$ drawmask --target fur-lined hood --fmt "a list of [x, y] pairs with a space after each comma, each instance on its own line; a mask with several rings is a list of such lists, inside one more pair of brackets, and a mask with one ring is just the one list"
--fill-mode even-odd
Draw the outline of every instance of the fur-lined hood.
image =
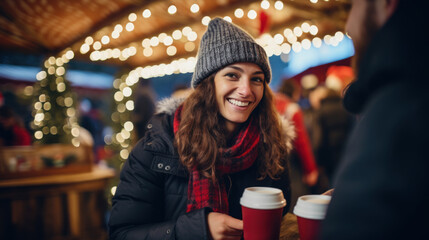
[[185, 98], [165, 98], [163, 99], [157, 103], [156, 109], [156, 113], [155, 114], [165, 113], [170, 115], [174, 113], [177, 108], [184, 102]]
[[[185, 98], [166, 98], [158, 102], [156, 110], [156, 114], [164, 113], [169, 114], [173, 114], [177, 108], [178, 107], [184, 102]], [[284, 117], [283, 117], [279, 115], [279, 117], [281, 121], [284, 136], [287, 141], [286, 144], [288, 149], [288, 153], [290, 153], [293, 148], [293, 141], [296, 137], [295, 127], [294, 127], [293, 123]]]

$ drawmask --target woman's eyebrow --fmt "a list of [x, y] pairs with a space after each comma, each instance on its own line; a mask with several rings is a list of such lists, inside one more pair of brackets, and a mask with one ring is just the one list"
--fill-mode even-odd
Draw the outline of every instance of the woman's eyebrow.
[[225, 68], [232, 68], [239, 71], [243, 73], [245, 71], [241, 68], [236, 66], [228, 66]]
[[[241, 68], [236, 66], [228, 66], [225, 68], [232, 68], [241, 72], [242, 73], [245, 71]], [[257, 71], [253, 73], [251, 74], [253, 75], [264, 74], [264, 72], [262, 71]]]

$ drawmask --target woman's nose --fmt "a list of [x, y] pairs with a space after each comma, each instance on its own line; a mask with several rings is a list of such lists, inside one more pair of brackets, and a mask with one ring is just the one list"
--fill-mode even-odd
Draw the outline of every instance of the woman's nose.
[[238, 92], [240, 95], [245, 96], [249, 95], [251, 93], [250, 80], [248, 78], [244, 77], [239, 81]]

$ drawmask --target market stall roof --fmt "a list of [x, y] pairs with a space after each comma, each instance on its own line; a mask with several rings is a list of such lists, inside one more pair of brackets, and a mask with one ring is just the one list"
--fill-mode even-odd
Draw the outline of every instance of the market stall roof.
[[[295, 27], [300, 27], [303, 33], [294, 36], [300, 41], [317, 37], [322, 38], [327, 35], [333, 35], [338, 31], [343, 31], [350, 4], [350, 0], [285, 0], [279, 1], [229, 0], [84, 0], [1, 0], [0, 4], [0, 50], [36, 54], [54, 55], [71, 49], [74, 53], [74, 58], [85, 61], [105, 61], [106, 63], [133, 68], [170, 62], [177, 59], [196, 55], [200, 38], [206, 29], [207, 17], [227, 16], [235, 23], [242, 27], [255, 37], [259, 37], [264, 31], [274, 36], [278, 34], [285, 36], [287, 27], [293, 31]], [[317, 33], [302, 28], [304, 23], [317, 27]]]

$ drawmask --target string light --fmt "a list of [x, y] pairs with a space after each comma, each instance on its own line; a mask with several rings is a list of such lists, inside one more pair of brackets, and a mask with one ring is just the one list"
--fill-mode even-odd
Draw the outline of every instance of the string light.
[[314, 39], [313, 37], [312, 43], [314, 47], [319, 48], [320, 48], [322, 44], [322, 40], [320, 38], [316, 37]]
[[111, 189], [111, 193], [113, 197], [114, 196], [116, 192], [117, 186], [113, 186]]
[[97, 42], [94, 42], [93, 47], [94, 50], [100, 50], [102, 45], [101, 44], [99, 41], [95, 41]]
[[126, 27], [125, 27], [128, 32], [130, 32], [134, 30], [134, 24], [130, 22], [126, 24]]
[[154, 47], [158, 46], [159, 42], [159, 38], [155, 36], [151, 38], [150, 41], [150, 45]]
[[247, 15], [249, 19], [253, 19], [252, 20], [256, 18], [257, 16], [257, 12], [254, 10], [250, 10]]
[[296, 42], [292, 44], [292, 50], [297, 53], [299, 53], [302, 49], [302, 47], [300, 43], [298, 42]]
[[142, 41], [142, 47], [147, 48], [151, 46], [150, 39], [146, 38]]
[[158, 36], [159, 40], [161, 43], [165, 41], [164, 40], [169, 36], [165, 33], [160, 33]]
[[172, 35], [173, 39], [178, 40], [182, 38], [182, 32], [180, 30], [177, 30], [173, 31]]
[[281, 10], [282, 10], [284, 6], [283, 2], [281, 1], [276, 1], [274, 7], [276, 8], [274, 9]]
[[90, 48], [88, 44], [87, 45], [86, 43], [82, 45], [80, 49], [81, 54], [87, 54], [85, 53], [89, 52]]
[[177, 52], [177, 51], [176, 47], [172, 46], [169, 46], [166, 51], [167, 53], [167, 55], [172, 56], [174, 56]]
[[188, 36], [188, 34], [192, 32], [192, 29], [188, 26], [187, 26], [182, 29], [182, 33], [184, 36]]
[[192, 4], [190, 8], [190, 11], [194, 13], [195, 13], [199, 12], [200, 8], [198, 4]]
[[306, 22], [304, 22], [301, 26], [301, 28], [304, 33], [308, 33], [310, 30], [310, 24]]
[[94, 41], [92, 37], [90, 36], [89, 36], [85, 39], [85, 43], [89, 45], [91, 45]]
[[307, 39], [305, 39], [301, 41], [302, 48], [306, 50], [310, 49], [311, 45], [311, 41]]
[[105, 37], [104, 35], [101, 39], [101, 43], [106, 45], [107, 44], [110, 42], [110, 38], [109, 37], [105, 35]]
[[177, 9], [175, 5], [170, 5], [168, 9], [168, 13], [172, 15], [176, 13], [177, 11]]
[[271, 6], [270, 5], [269, 1], [266, 0], [262, 0], [260, 6], [261, 4], [261, 8], [266, 9], [267, 9]]
[[148, 47], [150, 48], [145, 48], [143, 51], [143, 55], [146, 57], [150, 57], [153, 53], [153, 52], [152, 48]]
[[289, 54], [291, 50], [291, 45], [287, 43], [283, 43], [281, 46], [282, 48], [282, 52], [285, 54]]
[[142, 13], [142, 16], [145, 18], [149, 18], [151, 15], [151, 11], [149, 9], [145, 9]]
[[189, 33], [187, 37], [188, 41], [192, 41], [191, 42], [195, 41], [198, 37], [197, 33], [192, 31], [192, 32]]
[[168, 46], [172, 45], [173, 41], [173, 38], [169, 36], [167, 36], [164, 41], [164, 45], [167, 46]]
[[237, 8], [234, 13], [235, 17], [240, 18], [242, 18], [244, 16], [244, 12], [241, 8]]
[[283, 43], [284, 39], [284, 37], [280, 34], [276, 34], [274, 37], [274, 42], [279, 45]]
[[232, 22], [232, 21], [231, 17], [227, 16], [226, 15], [223, 19], [228, 22]]
[[115, 31], [119, 33], [123, 31], [123, 29], [122, 25], [118, 24], [116, 26], [115, 24], [114, 31]]
[[318, 31], [318, 27], [314, 25], [311, 25], [310, 28], [310, 32], [309, 30], [310, 34], [311, 34], [315, 36], [316, 34], [317, 36]]
[[130, 15], [129, 13], [128, 20], [131, 22], [133, 22], [137, 20], [137, 15], [135, 13], [131, 13]]
[[301, 28], [299, 27], [295, 27], [293, 31], [293, 34], [294, 32], [295, 36], [300, 37], [301, 36], [303, 32]]
[[184, 46], [186, 51], [191, 52], [195, 50], [195, 44], [192, 42], [188, 42], [184, 44], [186, 45]]

